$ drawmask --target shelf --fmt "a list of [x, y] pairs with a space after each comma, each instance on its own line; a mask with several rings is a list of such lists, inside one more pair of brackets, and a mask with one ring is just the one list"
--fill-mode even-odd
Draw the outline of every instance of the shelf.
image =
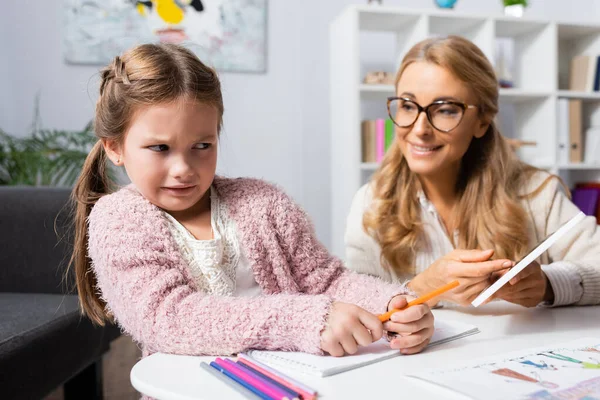
[[559, 98], [566, 98], [586, 100], [593, 101], [600, 101], [600, 92], [583, 92], [577, 91], [561, 90], [557, 92]]
[[556, 166], [552, 165], [545, 165], [539, 164], [541, 165], [533, 165], [534, 167], [545, 170], [552, 170], [556, 168]]
[[508, 102], [517, 103], [533, 100], [541, 100], [550, 96], [553, 93], [549, 92], [533, 91], [517, 89], [509, 88], [501, 88], [499, 91], [499, 100]]
[[496, 37], [515, 37], [527, 34], [544, 29], [549, 24], [548, 22], [533, 20], [526, 20], [518, 18], [505, 17], [496, 18]]
[[589, 163], [572, 163], [570, 164], [563, 164], [558, 166], [559, 169], [566, 170], [600, 170], [600, 163], [593, 164]]
[[486, 22], [486, 18], [470, 17], [466, 17], [433, 15], [429, 17], [430, 32], [435, 35], [447, 35], [449, 34], [462, 35], [480, 27]]
[[362, 84], [359, 86], [360, 96], [362, 100], [368, 100], [385, 101], [386, 98], [394, 95], [395, 91], [393, 85], [378, 84]]
[[[540, 100], [552, 95], [552, 92], [533, 91], [507, 88], [502, 88], [499, 90], [500, 100], [503, 101], [515, 102], [515, 103], [532, 100]], [[394, 85], [374, 84], [361, 84], [359, 88], [362, 97], [366, 99], [379, 99], [394, 95]], [[600, 100], [600, 93], [579, 93], [582, 95], [589, 95]], [[566, 95], [560, 97], [570, 97]], [[570, 92], [576, 94], [579, 92]], [[580, 96], [572, 96], [575, 97], [582, 97]], [[563, 91], [567, 94], [569, 92]]]
[[373, 6], [362, 3], [350, 6], [335, 18], [330, 27], [330, 142], [341, 145], [330, 146], [331, 198], [331, 252], [341, 258], [345, 256], [344, 236], [347, 214], [356, 193], [379, 168], [380, 163], [362, 163], [361, 121], [387, 117], [386, 98], [395, 95], [395, 84], [364, 84], [360, 81], [368, 71], [384, 70], [394, 74], [405, 54], [414, 44], [428, 38], [457, 34], [470, 40], [480, 48], [492, 64], [497, 63], [500, 55], [507, 55], [501, 72], [513, 82], [514, 88], [500, 88], [498, 93], [500, 110], [496, 119], [499, 130], [508, 138], [536, 142], [537, 146], [522, 146], [516, 153], [519, 158], [561, 176], [570, 187], [578, 180], [600, 181], [600, 161], [585, 163], [557, 163], [559, 135], [558, 107], [565, 99], [580, 99], [584, 101], [582, 128], [600, 125], [600, 92], [589, 93], [564, 90], [569, 87], [570, 60], [575, 56], [600, 54], [600, 24], [582, 24], [544, 19], [506, 17], [501, 15], [478, 15], [452, 10], [425, 9], [420, 10], [391, 6]]
[[600, 27], [568, 23], [558, 23], [558, 32], [559, 40], [570, 40], [583, 38], [587, 36], [600, 34]]
[[[594, 166], [579, 164], [573, 164], [569, 167], [565, 166], [557, 167], [556, 165], [544, 164], [532, 164], [537, 168], [546, 170], [550, 170], [555, 168], [564, 169], [600, 169], [600, 164]], [[363, 171], [374, 171], [378, 168], [380, 164], [375, 162], [376, 163], [366, 163], [364, 162], [360, 164], [360, 169]]]
[[[600, 170], [600, 163], [593, 164], [589, 163], [573, 163], [569, 164], [554, 165], [546, 164], [532, 164], [534, 167], [542, 169], [547, 169], [545, 170], [556, 168], [563, 170]], [[364, 162], [360, 164], [360, 169], [364, 171], [374, 171], [379, 167], [379, 163], [366, 163]]]
[[361, 7], [359, 15], [359, 29], [363, 31], [382, 31], [393, 32], [402, 31], [418, 21], [421, 16], [420, 13], [403, 12], [399, 13], [396, 9], [388, 7]]
[[389, 95], [393, 95], [394, 91], [394, 87], [393, 85], [383, 84], [360, 84], [359, 88], [361, 92], [370, 93], [368, 92], [377, 93], [392, 93]]
[[375, 162], [376, 163], [366, 163], [364, 162], [360, 164], [360, 169], [364, 171], [372, 171], [376, 170], [379, 166], [379, 163]]
[[[600, 53], [600, 26], [595, 26], [571, 24], [558, 24], [556, 29], [558, 42], [558, 88], [569, 88], [571, 62], [574, 57], [584, 55], [595, 55]], [[573, 98], [579, 98], [587, 100], [596, 100], [595, 96], [590, 96], [590, 92], [585, 94], [573, 96]], [[563, 96], [567, 98], [572, 96]]]

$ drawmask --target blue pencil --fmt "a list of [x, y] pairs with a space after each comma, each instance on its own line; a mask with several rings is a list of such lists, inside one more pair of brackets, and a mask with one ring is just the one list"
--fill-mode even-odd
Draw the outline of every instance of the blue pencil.
[[261, 399], [261, 398], [238, 382], [228, 377], [216, 369], [210, 366], [206, 362], [201, 362], [200, 366], [209, 373], [224, 383], [228, 386], [235, 390], [246, 398], [252, 400]]
[[249, 372], [254, 374], [272, 384], [278, 387], [290, 395], [290, 398], [295, 399], [299, 399], [301, 394], [284, 385], [278, 382], [259, 371], [253, 368], [249, 365], [238, 361], [236, 364], [248, 370]]
[[213, 361], [209, 365], [225, 375], [255, 394], [260, 398], [264, 400], [273, 400], [272, 398], [256, 388], [251, 385], [242, 379], [232, 374], [228, 371], [223, 368]]

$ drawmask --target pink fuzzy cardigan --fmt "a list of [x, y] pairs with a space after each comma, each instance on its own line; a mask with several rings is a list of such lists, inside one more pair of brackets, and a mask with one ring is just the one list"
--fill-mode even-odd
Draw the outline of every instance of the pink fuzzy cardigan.
[[340, 260], [330, 255], [314, 234], [312, 226], [304, 212], [278, 188], [259, 180], [215, 178], [214, 187], [240, 231], [242, 239], [241, 247], [249, 259], [256, 280], [265, 294], [257, 297], [228, 297], [209, 295], [198, 290], [178, 249], [161, 210], [149, 202], [131, 185], [101, 198], [93, 208], [89, 218], [89, 254], [102, 298], [106, 301], [108, 309], [125, 332], [142, 345], [145, 355], [156, 352], [192, 355], [225, 355], [241, 352], [251, 348], [291, 350], [320, 353], [320, 333], [324, 329], [333, 300], [354, 303], [374, 313], [384, 312], [391, 297], [406, 292], [403, 286], [385, 283], [382, 279], [347, 271]]

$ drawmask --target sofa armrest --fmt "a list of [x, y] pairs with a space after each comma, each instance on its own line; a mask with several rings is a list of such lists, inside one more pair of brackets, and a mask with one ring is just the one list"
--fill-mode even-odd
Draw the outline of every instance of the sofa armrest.
[[64, 272], [69, 261], [72, 248], [72, 220], [70, 211], [67, 206], [70, 194], [70, 188], [28, 187], [20, 187], [0, 186], [0, 240], [7, 250], [0, 252], [0, 292], [43, 293], [67, 293], [72, 286], [72, 280], [68, 283], [63, 280]]

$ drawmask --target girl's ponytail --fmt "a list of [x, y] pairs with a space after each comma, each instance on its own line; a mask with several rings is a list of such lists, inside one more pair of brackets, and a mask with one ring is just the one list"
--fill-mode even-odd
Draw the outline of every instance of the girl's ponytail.
[[72, 200], [74, 211], [74, 221], [75, 227], [74, 248], [67, 273], [74, 267], [79, 300], [83, 312], [95, 323], [103, 326], [107, 317], [103, 300], [98, 295], [97, 284], [95, 275], [91, 270], [91, 263], [87, 253], [88, 240], [87, 231], [87, 220], [92, 208], [100, 197], [110, 192], [112, 184], [107, 172], [107, 158], [101, 141], [98, 140], [85, 160], [82, 171], [72, 193]]

